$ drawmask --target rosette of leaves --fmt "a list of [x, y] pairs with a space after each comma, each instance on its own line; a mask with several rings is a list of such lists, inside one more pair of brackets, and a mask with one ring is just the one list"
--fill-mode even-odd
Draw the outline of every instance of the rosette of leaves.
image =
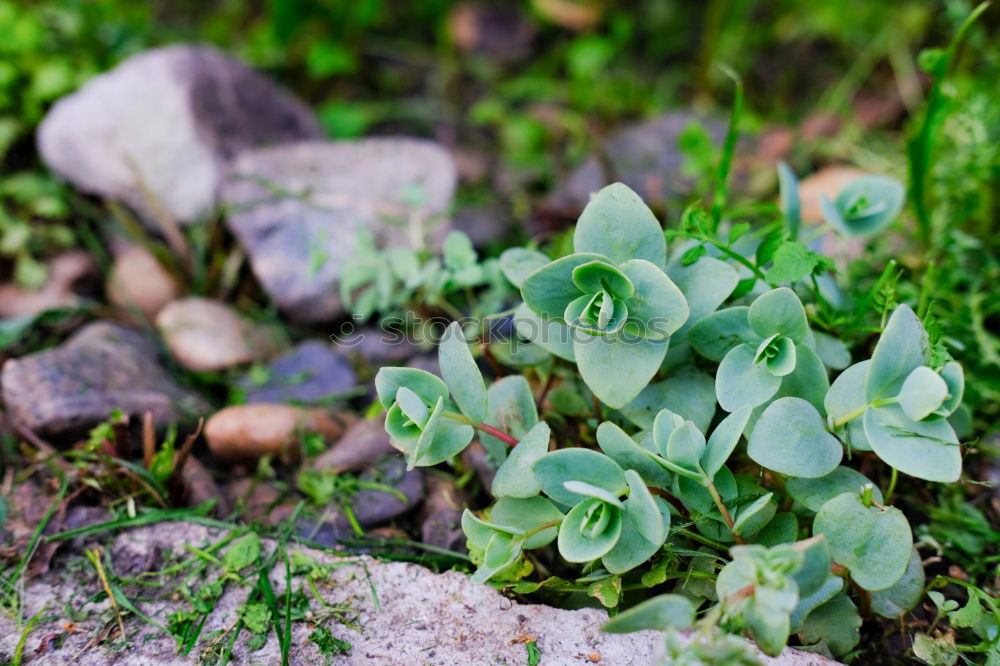
[[[569, 327], [573, 358], [584, 381], [597, 397], [610, 406], [617, 408], [628, 404], [650, 381], [666, 355], [670, 336], [686, 322], [690, 311], [684, 296], [664, 271], [666, 260], [666, 242], [663, 231], [653, 214], [635, 193], [623, 184], [615, 183], [598, 192], [583, 211], [574, 233], [574, 253], [560, 258], [534, 270], [523, 279], [520, 289], [527, 308], [544, 321]], [[546, 329], [539, 336], [552, 334]]]
[[624, 573], [643, 563], [659, 550], [667, 538], [670, 521], [669, 509], [663, 501], [653, 497], [641, 476], [633, 469], [624, 469], [609, 457], [590, 449], [573, 448], [554, 451], [540, 456], [533, 464], [531, 469], [541, 491], [556, 503], [570, 508], [559, 527], [557, 544], [560, 555], [569, 563], [586, 563], [599, 560], [611, 574]]
[[759, 545], [735, 546], [729, 551], [733, 559], [720, 572], [716, 581], [716, 590], [724, 623], [735, 629], [746, 629], [763, 652], [772, 656], [780, 654], [793, 627], [793, 615], [797, 612], [802, 613], [801, 603], [823, 589], [830, 576], [831, 561], [829, 548], [822, 536], [791, 544], [782, 544], [769, 548]]
[[480, 518], [467, 509], [463, 513], [461, 524], [466, 537], [471, 559], [478, 567], [471, 580], [482, 583], [492, 579], [506, 579], [517, 580], [527, 573], [519, 563], [523, 561], [523, 550], [545, 547], [556, 538], [559, 523], [563, 520], [563, 514], [552, 502], [540, 496], [521, 499], [502, 498], [490, 509], [488, 518]]
[[814, 350], [815, 339], [801, 301], [792, 289], [781, 287], [760, 295], [749, 307], [742, 306], [727, 308], [709, 315], [692, 326], [690, 336], [691, 345], [701, 356], [720, 362], [715, 377], [715, 392], [720, 405], [729, 413], [746, 406], [757, 407], [777, 397], [793, 396], [803, 398], [820, 409], [830, 383], [823, 362]]
[[892, 222], [899, 214], [905, 201], [905, 187], [894, 179], [880, 175], [867, 175], [858, 178], [848, 183], [832, 201], [825, 195], [820, 196], [820, 210], [824, 220], [837, 231], [847, 236], [866, 236], [880, 232]]
[[803, 398], [820, 407], [829, 384], [824, 364], [814, 350], [815, 338], [809, 327], [807, 315], [799, 297], [790, 289], [783, 287], [768, 291], [756, 298], [749, 307], [739, 306], [718, 311], [700, 320], [691, 328], [690, 339], [693, 348], [707, 358], [720, 361], [715, 380], [717, 399], [722, 408], [731, 412], [745, 406], [756, 407], [766, 403], [776, 396], [795, 396]]
[[954, 482], [960, 478], [962, 458], [957, 436], [948, 419], [960, 405], [964, 391], [964, 377], [961, 365], [934, 352], [922, 323], [908, 306], [900, 305], [892, 314], [869, 360], [851, 366], [838, 376], [827, 393], [825, 404], [830, 428], [853, 448], [872, 451], [893, 468], [915, 477], [931, 481]]
[[458, 455], [473, 439], [475, 425], [482, 422], [487, 412], [487, 394], [484, 381], [458, 324], [451, 323], [439, 347], [439, 363], [444, 380], [419, 368], [382, 367], [375, 377], [375, 384], [381, 406], [387, 410], [385, 428], [393, 445], [404, 453], [409, 467], [435, 465]]

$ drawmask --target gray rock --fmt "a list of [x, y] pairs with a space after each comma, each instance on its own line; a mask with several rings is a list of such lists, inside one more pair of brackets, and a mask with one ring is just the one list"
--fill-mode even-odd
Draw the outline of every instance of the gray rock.
[[209, 47], [180, 45], [147, 51], [132, 57], [109, 72], [94, 78], [76, 92], [56, 102], [38, 129], [39, 150], [46, 164], [81, 190], [102, 196], [121, 199], [154, 224], [165, 215], [183, 224], [201, 219], [211, 211], [229, 159], [240, 149], [324, 136], [314, 116], [307, 107], [261, 75]]
[[464, 509], [468, 503], [467, 498], [453, 481], [444, 476], [430, 475], [426, 478], [427, 493], [419, 512], [418, 516], [421, 532], [421, 541], [425, 544], [459, 552], [466, 552], [466, 537], [461, 526], [461, 520]]
[[93, 425], [108, 418], [113, 409], [120, 409], [124, 414], [139, 415], [150, 409], [157, 424], [191, 419], [210, 410], [203, 399], [177, 385], [157, 360], [157, 347], [139, 333], [111, 322], [95, 322], [84, 327], [60, 346], [6, 362], [0, 376], [3, 397], [9, 418], [20, 422], [33, 431], [50, 434]]
[[[535, 640], [543, 665], [597, 664], [644, 666], [652, 663], [661, 640], [659, 632], [647, 631], [624, 635], [604, 634], [599, 629], [609, 616], [599, 609], [565, 610], [513, 602], [490, 586], [473, 584], [460, 572], [433, 573], [417, 565], [400, 562], [383, 563], [364, 556], [350, 559], [298, 546], [290, 546], [324, 565], [333, 565], [328, 579], [316, 582], [316, 590], [329, 605], [348, 605], [357, 631], [329, 618], [316, 622], [352, 646], [349, 652], [326, 661], [309, 637], [317, 625], [302, 621], [292, 623], [289, 660], [294, 666], [315, 664], [409, 666], [415, 664], [445, 664], [459, 666], [527, 663], [526, 640]], [[43, 666], [67, 664], [72, 658], [80, 666], [131, 666], [195, 664], [208, 645], [205, 637], [232, 628], [252, 586], [231, 584], [213, 606], [202, 628], [201, 638], [188, 658], [177, 654], [175, 642], [132, 614], [124, 614], [129, 646], [112, 652], [92, 639], [105, 627], [110, 607], [93, 572], [69, 578], [51, 571], [26, 586], [22, 615], [29, 618], [45, 608], [42, 620], [28, 633], [23, 654], [32, 656], [30, 663]], [[163, 556], [190, 557], [182, 543], [204, 548], [224, 537], [225, 532], [187, 523], [164, 523], [119, 534], [112, 548], [116, 570], [123, 576], [157, 568]], [[231, 664], [278, 664], [281, 658], [278, 640], [273, 630], [260, 650], [248, 648], [249, 633], [243, 630], [234, 644]], [[147, 591], [131, 597], [137, 608], [145, 615], [162, 623], [172, 612], [191, 608], [179, 595], [151, 594]], [[759, 657], [768, 666], [831, 666], [838, 662], [788, 648], [779, 658]], [[22, 633], [12, 617], [0, 613], [0, 652], [10, 658]], [[289, 583], [281, 560], [269, 576], [276, 597], [282, 598]], [[68, 622], [64, 608], [81, 606], [87, 617], [74, 623], [78, 631], [67, 634], [62, 626]], [[290, 583], [295, 591], [308, 585], [304, 577], [293, 576]], [[51, 647], [43, 654], [35, 653], [43, 641]], [[63, 638], [62, 643], [48, 643], [53, 633]], [[274, 548], [273, 542], [265, 541], [267, 552]]]
[[600, 147], [601, 156], [593, 155], [570, 174], [541, 205], [546, 214], [567, 217], [576, 217], [590, 199], [590, 195], [610, 183], [620, 181], [636, 191], [649, 205], [660, 206], [669, 198], [687, 192], [692, 183], [680, 172], [685, 157], [678, 147], [678, 139], [690, 124], [699, 123], [707, 129], [718, 146], [726, 131], [723, 124], [689, 112], [680, 111], [665, 114], [657, 118], [614, 132]]
[[309, 404], [326, 403], [357, 386], [357, 379], [349, 360], [335, 351], [330, 346], [318, 341], [307, 341], [269, 363], [267, 376], [263, 383], [256, 383], [250, 375], [240, 378], [238, 383], [246, 392], [246, 402]]
[[366, 420], [358, 421], [349, 426], [342, 436], [330, 448], [319, 455], [312, 463], [315, 469], [328, 470], [335, 473], [350, 472], [365, 468], [384, 456], [395, 454], [397, 450], [391, 445], [389, 437], [384, 428], [384, 419]]
[[400, 364], [418, 353], [421, 348], [398, 331], [387, 331], [372, 323], [356, 328], [350, 325], [345, 326], [343, 331], [332, 336], [339, 349], [356, 359], [375, 366]]
[[242, 152], [236, 159], [221, 193], [228, 212], [227, 224], [247, 252], [252, 269], [265, 290], [283, 310], [294, 319], [310, 322], [326, 321], [343, 312], [337, 288], [342, 264], [354, 256], [360, 231], [370, 232], [380, 245], [403, 245], [426, 235], [434, 245], [448, 229], [447, 217], [457, 178], [452, 158], [445, 150], [433, 142], [403, 138], [374, 138], [354, 142], [305, 142]]
[[253, 322], [242, 316], [228, 304], [200, 297], [189, 297], [170, 302], [159, 310], [155, 323], [171, 352], [183, 366], [191, 370], [212, 372], [242, 364], [265, 359], [278, 347], [278, 340], [273, 327]]

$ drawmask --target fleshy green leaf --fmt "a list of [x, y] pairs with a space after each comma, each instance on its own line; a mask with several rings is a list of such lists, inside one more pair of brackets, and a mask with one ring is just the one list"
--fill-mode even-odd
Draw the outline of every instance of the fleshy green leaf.
[[859, 643], [862, 620], [854, 603], [844, 594], [839, 594], [809, 613], [802, 624], [799, 634], [804, 644], [813, 644], [821, 641], [826, 644], [835, 656], [840, 656], [849, 652]]
[[742, 306], [723, 309], [706, 316], [692, 325], [689, 334], [689, 340], [692, 347], [701, 355], [716, 362], [722, 361], [729, 351], [740, 344], [759, 342], [760, 338], [750, 326], [748, 318], [749, 308]]
[[781, 207], [787, 223], [790, 238], [796, 241], [801, 220], [801, 203], [798, 188], [798, 180], [794, 173], [784, 161], [779, 161], [777, 167]]
[[439, 347], [439, 364], [442, 377], [462, 413], [472, 421], [478, 423], [483, 421], [487, 414], [487, 397], [485, 383], [478, 367], [470, 352], [469, 348], [458, 322], [453, 322], [446, 330]]
[[675, 335], [681, 335], [695, 322], [715, 311], [732, 293], [739, 281], [739, 275], [732, 266], [716, 258], [704, 256], [690, 266], [684, 266], [679, 262], [672, 262], [668, 268], [667, 274], [681, 291], [690, 309], [690, 314], [687, 322]]
[[789, 338], [796, 342], [804, 342], [809, 331], [808, 320], [800, 299], [791, 289], [783, 287], [766, 292], [753, 301], [748, 312], [748, 321], [752, 329], [763, 339], [778, 334]]
[[829, 541], [834, 560], [848, 568], [853, 579], [863, 588], [870, 591], [882, 590], [890, 587], [902, 578], [906, 570], [912, 551], [912, 535], [909, 523], [901, 511], [892, 507], [880, 508], [875, 506], [865, 507], [857, 493], [848, 491], [825, 503], [816, 516], [813, 527], [814, 534], [824, 534]]
[[899, 396], [899, 404], [906, 416], [915, 421], [921, 421], [935, 412], [942, 406], [949, 393], [948, 385], [942, 377], [927, 366], [920, 366], [912, 371], [907, 377], [902, 386]]
[[867, 402], [894, 397], [898, 395], [906, 378], [915, 369], [925, 364], [929, 351], [928, 336], [917, 316], [906, 304], [897, 307], [891, 316], [873, 352], [867, 376], [865, 380], [865, 398]]
[[497, 573], [513, 564], [521, 554], [523, 540], [501, 532], [494, 532], [490, 538], [485, 549], [483, 562], [477, 570], [471, 577], [471, 581], [475, 583], [484, 583]]
[[[824, 404], [830, 426], [850, 414], [853, 414], [866, 405], [864, 386], [865, 380], [871, 361], [866, 360], [848, 367], [833, 382], [826, 394]], [[836, 430], [836, 434], [853, 449], [865, 451], [872, 450], [865, 436], [862, 413]]]
[[890, 587], [871, 594], [871, 608], [873, 612], [887, 618], [896, 618], [915, 607], [922, 597], [925, 581], [924, 569], [920, 555], [914, 547], [911, 552], [906, 570], [902, 578]]
[[706, 447], [706, 438], [691, 421], [686, 421], [671, 432], [666, 447], [666, 458], [676, 464], [693, 470], [697, 468]]
[[804, 596], [812, 594], [816, 590], [825, 582], [830, 574], [832, 556], [829, 543], [824, 536], [818, 535], [792, 544], [791, 547], [802, 554], [802, 565], [793, 575], [797, 585], [800, 595]]
[[643, 481], [634, 470], [626, 470], [626, 479], [630, 488], [630, 495], [625, 501], [622, 516], [622, 532], [615, 546], [601, 559], [608, 571], [618, 574], [624, 573], [645, 562], [657, 552], [665, 541], [669, 524], [669, 513], [663, 514]]
[[[552, 502], [541, 496], [524, 498], [502, 497], [496, 502], [490, 512], [491, 523], [515, 528], [522, 533], [528, 533], [546, 524], [560, 521], [563, 515]], [[558, 524], [527, 537], [524, 543], [524, 549], [533, 549], [542, 547], [550, 543], [556, 538], [558, 530]]]
[[875, 234], [885, 228], [898, 216], [905, 200], [905, 189], [901, 183], [889, 177], [877, 175], [868, 175], [857, 178], [846, 185], [838, 194], [834, 203], [825, 198], [821, 201], [821, 210], [826, 221], [841, 233], [852, 236], [858, 236]]
[[796, 368], [796, 344], [790, 339], [779, 334], [775, 334], [769, 338], [761, 342], [755, 352], [754, 361], [758, 365], [762, 363], [771, 374], [779, 377], [783, 377], [791, 373]]
[[733, 533], [739, 536], [751, 537], [766, 525], [776, 513], [777, 504], [773, 499], [773, 493], [768, 493], [756, 499], [756, 500], [748, 506], [738, 512], [734, 520]]
[[640, 428], [648, 429], [652, 427], [655, 418], [664, 405], [669, 405], [672, 411], [680, 415], [683, 420], [693, 421], [698, 428], [704, 432], [708, 429], [716, 410], [716, 398], [713, 378], [692, 366], [684, 366], [674, 371], [666, 380], [650, 384], [629, 404], [621, 408], [622, 413]]
[[404, 386], [399, 388], [396, 395], [396, 403], [401, 411], [411, 423], [419, 428], [423, 428], [427, 423], [432, 413], [419, 397], [407, 387]]
[[734, 348], [727, 353], [718, 368], [715, 383], [718, 402], [726, 411], [733, 412], [745, 406], [754, 407], [768, 401], [778, 390], [783, 380], [774, 375], [762, 364], [754, 364], [755, 348], [745, 344]]
[[847, 346], [839, 339], [825, 333], [814, 331], [813, 334], [815, 342], [815, 351], [825, 365], [829, 368], [838, 370], [846, 368], [851, 364], [851, 354]]
[[595, 498], [620, 509], [624, 507], [616, 495], [600, 487], [585, 482], [573, 480], [563, 481], [563, 487], [568, 491], [582, 496], [588, 498]]
[[774, 546], [780, 544], [794, 542], [798, 535], [798, 520], [795, 514], [790, 512], [779, 512], [755, 535], [754, 542], [766, 546]]
[[[521, 375], [510, 375], [493, 383], [487, 390], [487, 423], [520, 440], [538, 421], [538, 416], [534, 396], [525, 377]], [[479, 438], [489, 453], [492, 460], [499, 465], [506, 457], [509, 446], [504, 442], [484, 433], [480, 433]]]
[[493, 480], [491, 492], [496, 497], [528, 498], [537, 495], [540, 491], [540, 486], [534, 476], [532, 466], [541, 456], [547, 453], [551, 434], [549, 427], [544, 421], [540, 421], [522, 437], [496, 472]]
[[798, 603], [790, 618], [790, 631], [798, 632], [807, 615], [816, 608], [822, 605], [840, 593], [844, 586], [844, 580], [837, 576], [830, 575], [820, 587], [808, 595], [801, 595]]
[[792, 372], [784, 376], [778, 391], [775, 395], [779, 397], [796, 397], [804, 399], [814, 406], [818, 411], [822, 411], [824, 407], [823, 402], [829, 388], [829, 381], [826, 369], [822, 362], [813, 350], [804, 344], [797, 344], [795, 368]]
[[[824, 476], [816, 478], [793, 478], [787, 480], [785, 488], [790, 497], [812, 511], [818, 512], [826, 502], [846, 492], [860, 493], [862, 486], [871, 484], [870, 480], [862, 474], [849, 467], [841, 466]], [[879, 503], [883, 503], [883, 497], [880, 489], [872, 484], [873, 499]]]
[[578, 266], [597, 260], [606, 260], [604, 256], [591, 253], [569, 255], [556, 260], [534, 271], [525, 278], [520, 290], [525, 302], [536, 314], [548, 319], [561, 320], [567, 305], [582, 294], [572, 279], [574, 269]]
[[615, 616], [602, 627], [603, 632], [620, 634], [646, 630], [663, 631], [669, 629], [681, 631], [688, 629], [694, 622], [695, 609], [689, 598], [676, 594], [663, 594], [645, 601]]
[[588, 498], [575, 505], [565, 517], [560, 527], [557, 542], [559, 552], [567, 562], [582, 563], [601, 558], [611, 550], [617, 542], [622, 532], [622, 510], [595, 498]]
[[613, 299], [607, 291], [596, 294], [585, 294], [569, 303], [564, 312], [563, 319], [567, 325], [591, 335], [608, 335], [618, 332], [624, 326], [629, 315], [628, 309], [624, 301]]
[[747, 425], [751, 412], [751, 408], [747, 406], [734, 411], [720, 422], [708, 439], [707, 446], [701, 458], [701, 468], [711, 479], [729, 458], [735, 448]]
[[762, 414], [749, 438], [748, 453], [753, 460], [767, 469], [791, 476], [813, 478], [821, 477], [833, 471], [840, 462], [843, 452], [840, 442], [826, 431], [822, 417], [811, 404], [801, 398], [785, 397], [777, 400], [767, 407]]
[[582, 448], [567, 448], [547, 453], [537, 460], [532, 467], [536, 478], [543, 492], [555, 501], [571, 507], [585, 498], [581, 495], [567, 490], [563, 485], [565, 481], [581, 481], [602, 488], [616, 496], [624, 492], [626, 485], [624, 473], [620, 466], [608, 457], [596, 451]]
[[668, 338], [686, 322], [690, 314], [690, 309], [682, 292], [657, 265], [641, 259], [632, 259], [621, 264], [620, 268], [635, 287], [635, 294], [627, 300], [629, 321], [629, 332], [644, 337], [656, 339]]
[[964, 373], [961, 365], [953, 361], [948, 363], [941, 369], [941, 376], [947, 384], [949, 396], [942, 406], [941, 411], [944, 415], [949, 416], [954, 413], [961, 403], [964, 395], [965, 382], [964, 381]]
[[625, 300], [629, 299], [635, 294], [635, 288], [630, 279], [617, 268], [605, 261], [596, 260], [579, 266], [573, 270], [572, 279], [581, 293], [586, 294], [598, 293], [605, 289], [617, 298]]
[[633, 400], [646, 386], [660, 367], [668, 347], [668, 340], [637, 339], [620, 333], [608, 336], [590, 336], [586, 339], [574, 341], [574, 353], [580, 373], [588, 387], [599, 399], [612, 408], [621, 408]]
[[644, 259], [661, 268], [666, 264], [666, 244], [662, 228], [651, 211], [637, 194], [622, 183], [614, 183], [605, 187], [595, 194], [583, 211], [577, 223], [574, 235], [574, 251], [578, 253], [591, 252], [605, 254], [614, 264], [619, 265], [631, 259]]
[[551, 258], [537, 250], [516, 247], [505, 250], [500, 256], [498, 261], [500, 269], [508, 280], [516, 287], [520, 288], [528, 275], [549, 263]]
[[765, 273], [765, 279], [770, 283], [794, 283], [810, 274], [819, 263], [819, 256], [797, 241], [783, 241], [777, 248], [772, 258], [772, 265]]
[[530, 309], [527, 305], [522, 303], [514, 313], [514, 324], [518, 335], [522, 338], [541, 347], [550, 353], [565, 360], [574, 361], [573, 343], [574, 337], [587, 335], [572, 328], [561, 321], [543, 318]]
[[671, 484], [671, 475], [658, 464], [652, 460], [649, 453], [641, 447], [627, 434], [619, 427], [613, 423], [607, 421], [600, 424], [596, 433], [598, 444], [604, 453], [626, 470], [634, 470], [639, 473], [647, 485], [663, 488], [668, 488]]
[[961, 475], [962, 458], [958, 440], [950, 424], [944, 419], [918, 422], [908, 418], [897, 404], [868, 409], [863, 417], [866, 437], [876, 454], [886, 463], [902, 472], [928, 481], [949, 482], [957, 481]]
[[679, 415], [666, 408], [662, 408], [657, 414], [652, 425], [652, 431], [654, 444], [657, 451], [665, 458], [669, 457], [668, 450], [668, 446], [670, 438], [674, 431], [683, 425], [686, 421]]
[[419, 395], [425, 404], [434, 404], [439, 398], [448, 399], [448, 388], [442, 380], [429, 372], [420, 369], [399, 367], [383, 367], [377, 373], [375, 379], [375, 385], [382, 408], [389, 409], [395, 401], [397, 392], [402, 385]]
[[443, 400], [439, 399], [437, 404], [421, 434], [413, 453], [407, 458], [408, 467], [418, 466], [432, 466], [450, 459], [457, 455], [469, 445], [475, 433], [474, 429], [470, 426], [442, 418]]

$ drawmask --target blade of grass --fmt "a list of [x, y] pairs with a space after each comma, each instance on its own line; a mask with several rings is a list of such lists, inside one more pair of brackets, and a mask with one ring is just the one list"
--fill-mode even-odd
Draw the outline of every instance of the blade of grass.
[[38, 622], [47, 608], [47, 605], [28, 620], [21, 633], [18, 640], [12, 662], [13, 666], [20, 666], [22, 662], [23, 653], [27, 638], [35, 624]]
[[100, 581], [111, 604], [114, 611], [122, 640], [126, 640], [127, 637], [118, 604], [110, 585], [100, 557], [100, 552], [98, 548], [85, 551], [85, 555], [94, 567], [97, 572]]
[[712, 229], [713, 233], [717, 231], [727, 202], [729, 191], [728, 182], [735, 148], [739, 133], [739, 124], [744, 104], [744, 93], [742, 79], [735, 71], [725, 65], [721, 65], [723, 72], [734, 81], [735, 87], [733, 103], [728, 126], [717, 171], [712, 201]]
[[934, 68], [933, 79], [922, 120], [916, 133], [908, 143], [910, 199], [919, 224], [923, 242], [929, 246], [931, 241], [931, 222], [927, 197], [926, 182], [931, 163], [931, 156], [937, 134], [942, 125], [947, 114], [948, 100], [942, 85], [953, 67], [955, 57], [970, 28], [991, 4], [987, 1], [982, 3], [975, 8], [961, 25]]
[[19, 628], [21, 624], [20, 611], [21, 605], [19, 595], [23, 572], [33, 556], [39, 542], [42, 533], [54, 514], [65, 498], [68, 488], [69, 478], [64, 476], [56, 497], [35, 529], [24, 555], [19, 562], [9, 579], [16, 586], [15, 609]]
[[177, 521], [181, 520], [211, 527], [232, 528], [232, 524], [222, 521], [206, 518], [205, 516], [214, 506], [216, 500], [212, 499], [199, 505], [189, 508], [162, 510], [151, 510], [131, 518], [123, 518], [65, 531], [45, 537], [45, 542], [70, 539], [83, 535], [88, 535], [122, 528], [142, 526], [167, 521]]
[[282, 547], [282, 552], [285, 563], [286, 577], [285, 601], [284, 639], [282, 642], [282, 666], [287, 666], [289, 662], [289, 655], [291, 639], [291, 627], [292, 619], [291, 615], [292, 607], [292, 577], [290, 561], [286, 550]]

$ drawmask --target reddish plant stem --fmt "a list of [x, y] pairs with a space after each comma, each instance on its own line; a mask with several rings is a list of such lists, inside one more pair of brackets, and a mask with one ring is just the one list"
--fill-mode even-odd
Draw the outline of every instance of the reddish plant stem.
[[519, 443], [517, 439], [490, 425], [484, 423], [474, 424], [475, 428], [492, 436], [504, 442], [512, 447], [516, 446]]

